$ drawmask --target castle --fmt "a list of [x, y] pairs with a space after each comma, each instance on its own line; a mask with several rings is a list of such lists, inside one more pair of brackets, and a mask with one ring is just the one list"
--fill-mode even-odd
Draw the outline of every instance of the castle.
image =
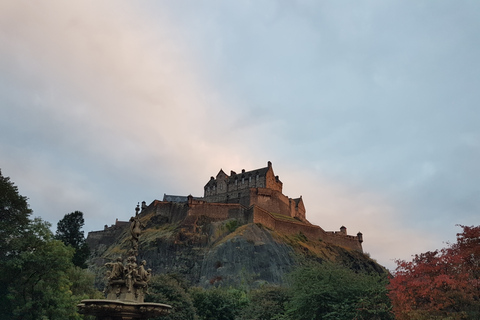
[[[180, 223], [181, 227], [194, 233], [202, 232], [203, 226], [206, 222], [219, 221], [234, 219], [243, 224], [248, 223], [257, 223], [285, 235], [295, 235], [301, 233], [307, 238], [315, 241], [319, 240], [362, 252], [363, 235], [359, 232], [356, 236], [348, 235], [346, 229], [343, 225], [339, 231], [324, 231], [321, 227], [311, 224], [306, 218], [306, 210], [301, 196], [294, 199], [288, 197], [282, 193], [283, 184], [273, 170], [272, 164], [269, 160], [266, 167], [249, 171], [243, 170], [239, 173], [231, 171], [229, 176], [221, 169], [215, 177], [211, 177], [204, 187], [204, 197], [164, 195], [163, 201], [155, 200], [148, 206], [143, 201], [141, 215], [150, 215], [157, 221], [164, 223]], [[121, 222], [117, 221], [115, 225], [105, 227], [105, 231], [121, 226]], [[95, 232], [90, 232], [89, 237], [95, 237]]]

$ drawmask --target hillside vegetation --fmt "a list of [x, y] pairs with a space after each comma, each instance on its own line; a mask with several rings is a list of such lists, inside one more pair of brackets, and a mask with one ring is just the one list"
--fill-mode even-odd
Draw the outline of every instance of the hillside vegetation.
[[[279, 285], [285, 283], [285, 275], [298, 267], [307, 263], [321, 263], [325, 261], [341, 265], [358, 272], [385, 274], [386, 270], [363, 253], [331, 244], [320, 240], [310, 240], [300, 233], [295, 235], [284, 235], [258, 224], [242, 224], [237, 220], [233, 219], [222, 221], [203, 221], [201, 227], [194, 232], [178, 223], [176, 224], [152, 222], [152, 214], [140, 217], [145, 226], [140, 239], [139, 260], [145, 259], [155, 274], [176, 273], [184, 276], [191, 285], [206, 288], [213, 286], [236, 286], [257, 287], [263, 284], [272, 284]], [[128, 227], [113, 234], [106, 234], [105, 237], [118, 237], [114, 239], [101, 239], [90, 243], [93, 255], [90, 264], [91, 268], [101, 272], [103, 264], [125, 254], [130, 247]], [[107, 245], [100, 243], [112, 243]]]

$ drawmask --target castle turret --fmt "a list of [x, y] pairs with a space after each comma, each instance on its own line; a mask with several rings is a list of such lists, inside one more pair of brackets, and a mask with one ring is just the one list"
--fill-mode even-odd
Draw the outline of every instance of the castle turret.
[[363, 241], [363, 234], [360, 232], [358, 232], [357, 235], [358, 240], [361, 244]]

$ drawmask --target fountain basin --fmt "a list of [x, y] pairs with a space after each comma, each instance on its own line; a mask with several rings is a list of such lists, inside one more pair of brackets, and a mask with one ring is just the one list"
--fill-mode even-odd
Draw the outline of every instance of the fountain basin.
[[81, 303], [77, 305], [79, 313], [83, 314], [96, 316], [96, 320], [121, 320], [146, 319], [168, 315], [172, 307], [169, 305], [157, 303], [140, 303], [116, 300], [98, 299], [86, 299], [81, 301]]

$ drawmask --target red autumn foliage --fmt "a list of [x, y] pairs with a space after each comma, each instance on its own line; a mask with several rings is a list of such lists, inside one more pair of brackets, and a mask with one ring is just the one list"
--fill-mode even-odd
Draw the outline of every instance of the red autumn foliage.
[[397, 260], [397, 267], [388, 287], [396, 319], [480, 319], [480, 226], [475, 227], [461, 226], [464, 231], [457, 234], [457, 242], [442, 249], [417, 255], [411, 261]]

